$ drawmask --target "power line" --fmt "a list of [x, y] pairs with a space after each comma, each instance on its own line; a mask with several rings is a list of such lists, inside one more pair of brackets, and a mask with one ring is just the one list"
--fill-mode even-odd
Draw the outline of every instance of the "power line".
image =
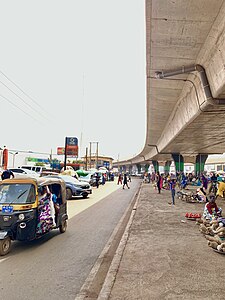
[[23, 93], [32, 101], [40, 108], [44, 111], [46, 110], [36, 101], [23, 90], [14, 82], [0, 70], [0, 73], [8, 80], [13, 84]]
[[[52, 152], [39, 152], [27, 150], [21, 150], [9, 149], [8, 151], [18, 152], [25, 153], [35, 154], [50, 155], [51, 153]], [[54, 155], [59, 155], [57, 153], [52, 153], [53, 156]]]
[[21, 97], [17, 94], [4, 83], [0, 80], [1, 84], [3, 85], [15, 95], [20, 99], [22, 99], [20, 100], [33, 110], [40, 115], [45, 118], [46, 117], [34, 108]]
[[30, 117], [37, 122], [40, 122], [31, 115], [26, 112], [22, 109], [9, 99], [6, 97], [0, 94], [0, 98], [1, 97], [10, 103], [10, 104], [14, 106], [25, 114]]

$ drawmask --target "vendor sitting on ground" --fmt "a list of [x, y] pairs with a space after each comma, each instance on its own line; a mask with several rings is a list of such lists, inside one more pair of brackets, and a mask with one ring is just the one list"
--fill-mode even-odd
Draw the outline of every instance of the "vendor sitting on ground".
[[203, 188], [202, 186], [201, 188], [198, 188], [197, 190], [197, 194], [196, 192], [197, 197], [200, 202], [208, 202], [208, 199], [206, 193]]
[[203, 218], [210, 220], [211, 220], [215, 217], [220, 217], [222, 212], [222, 209], [217, 207], [217, 204], [215, 202], [215, 195], [211, 195], [208, 197], [209, 201], [209, 202], [206, 203], [205, 206], [203, 214]]

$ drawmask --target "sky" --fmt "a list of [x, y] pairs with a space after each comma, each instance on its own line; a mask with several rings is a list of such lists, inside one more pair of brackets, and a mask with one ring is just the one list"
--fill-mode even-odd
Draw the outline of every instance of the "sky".
[[45, 0], [33, 1], [29, 0], [7, 1], [0, 0], [0, 36], [1, 40], [0, 55], [0, 91], [1, 131], [0, 148], [6, 145], [8, 149], [50, 153], [52, 148], [53, 153], [57, 153], [57, 147], [64, 147], [65, 137], [77, 137], [79, 145], [79, 156], [85, 156], [85, 148], [89, 146], [89, 142], [99, 142], [99, 154], [112, 157], [116, 160], [128, 159], [139, 153], [144, 146], [146, 133], [146, 83], [145, 0]]

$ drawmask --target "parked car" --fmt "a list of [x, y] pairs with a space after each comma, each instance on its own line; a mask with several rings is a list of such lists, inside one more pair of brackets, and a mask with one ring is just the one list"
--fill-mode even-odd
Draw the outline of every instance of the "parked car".
[[13, 173], [15, 178], [29, 178], [27, 177], [35, 178], [39, 177], [39, 174], [38, 174], [34, 171], [28, 169], [18, 168], [12, 168], [8, 170], [11, 170]]
[[95, 187], [96, 185], [96, 180], [97, 174], [98, 174], [99, 178], [99, 185], [102, 184], [102, 174], [100, 173], [89, 173], [91, 174], [89, 174], [85, 176], [80, 176], [79, 179], [81, 182], [86, 182], [90, 184], [91, 186]]
[[61, 175], [50, 175], [46, 177], [52, 176], [50, 177], [57, 177], [63, 179], [66, 184], [66, 199], [68, 200], [72, 199], [73, 196], [82, 196], [83, 198], [87, 198], [89, 194], [92, 194], [92, 190], [90, 184], [85, 182], [81, 182], [75, 178], [71, 176], [67, 175], [63, 175], [59, 174]]
[[33, 171], [34, 171], [39, 174], [43, 171], [48, 169], [45, 168], [47, 167], [37, 166], [27, 165], [23, 165], [20, 167], [18, 168], [27, 169]]
[[42, 171], [40, 175], [40, 177], [42, 177], [50, 175], [59, 175], [59, 173], [58, 172], [50, 171]]
[[84, 176], [80, 176], [79, 179], [80, 182], [84, 182], [88, 183], [92, 186], [94, 186], [95, 179], [94, 174], [89, 173], [88, 175]]

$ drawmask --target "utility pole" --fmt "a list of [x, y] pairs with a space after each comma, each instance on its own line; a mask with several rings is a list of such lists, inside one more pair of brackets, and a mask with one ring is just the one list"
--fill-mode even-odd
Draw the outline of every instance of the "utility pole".
[[96, 147], [96, 169], [98, 169], [98, 146], [99, 142], [96, 142], [97, 146]]
[[90, 170], [91, 168], [91, 148], [92, 142], [90, 142]]
[[86, 151], [85, 162], [85, 169], [87, 172], [88, 162], [88, 147], [86, 147]]
[[90, 158], [90, 169], [92, 165], [91, 160], [91, 154], [92, 154], [91, 152], [92, 148], [92, 144], [96, 144], [95, 160], [95, 162], [96, 170], [98, 167], [98, 160], [99, 152], [98, 154], [99, 150], [99, 142], [90, 142], [90, 154], [89, 152]]
[[65, 148], [64, 152], [65, 150], [64, 157], [64, 172], [66, 169], [67, 155], [67, 141], [65, 137]]

